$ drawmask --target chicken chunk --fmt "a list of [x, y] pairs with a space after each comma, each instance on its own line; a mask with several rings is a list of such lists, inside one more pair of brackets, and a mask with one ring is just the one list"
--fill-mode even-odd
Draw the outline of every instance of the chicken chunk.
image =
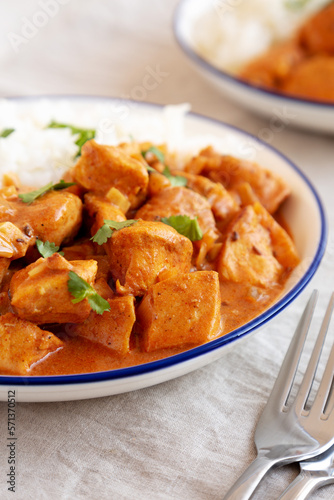
[[173, 215], [186, 215], [192, 218], [198, 217], [198, 222], [203, 234], [209, 232], [217, 237], [218, 235], [216, 228], [215, 220], [209, 203], [204, 197], [193, 191], [184, 187], [172, 187], [162, 190], [158, 195], [153, 197], [136, 212], [136, 218], [151, 221], [158, 220], [164, 217], [169, 217]]
[[196, 192], [206, 199], [210, 205], [213, 213], [217, 221], [223, 221], [227, 223], [231, 218], [239, 209], [239, 207], [235, 200], [220, 182], [214, 182], [203, 176], [181, 171], [173, 171], [173, 174], [183, 176], [187, 179], [187, 187]]
[[96, 192], [106, 194], [113, 187], [117, 189], [128, 198], [132, 208], [137, 208], [144, 200], [147, 192], [148, 180], [148, 174], [147, 170], [143, 164], [117, 147], [100, 145], [93, 140], [86, 142], [82, 148], [81, 155], [74, 169], [73, 175], [75, 180], [86, 189]]
[[301, 97], [322, 101], [325, 100], [334, 102], [334, 57], [320, 55], [308, 59], [293, 70], [282, 86], [282, 90], [286, 93]]
[[40, 258], [34, 263], [15, 273], [11, 281], [10, 287], [11, 303], [19, 317], [41, 324], [49, 323], [82, 322], [88, 317], [91, 307], [86, 299], [73, 305], [72, 301], [73, 297], [68, 290], [69, 271], [73, 271], [86, 281], [91, 285], [94, 283], [97, 270], [97, 264], [95, 260], [75, 261], [69, 262], [57, 253], [56, 253], [46, 259]]
[[30, 244], [31, 238], [25, 234], [16, 226], [10, 222], [1, 222], [0, 225], [0, 282], [1, 284], [12, 260], [19, 259], [25, 255]]
[[87, 319], [82, 323], [71, 326], [71, 333], [88, 339], [92, 341], [100, 343], [106, 347], [115, 351], [120, 355], [124, 355], [128, 353], [130, 349], [130, 336], [136, 319], [134, 305], [134, 296], [127, 296], [123, 297], [119, 297], [107, 300], [110, 306], [110, 310], [105, 312], [101, 316], [92, 311]]
[[85, 207], [87, 210], [90, 217], [94, 218], [94, 222], [91, 228], [91, 234], [94, 235], [99, 228], [103, 226], [104, 220], [123, 221], [127, 220], [124, 214], [119, 208], [108, 201], [102, 197], [97, 196], [91, 193], [85, 194]]
[[160, 282], [152, 286], [144, 297], [137, 311], [137, 319], [141, 328], [143, 337], [143, 347], [145, 351], [149, 352], [164, 348], [186, 345], [195, 345], [204, 343], [216, 337], [222, 332], [221, 323], [220, 307], [221, 303], [218, 273], [214, 271], [199, 271], [194, 273], [182, 274]]
[[10, 312], [0, 317], [0, 370], [6, 372], [21, 375], [27, 374], [32, 364], [42, 359], [48, 354], [57, 350], [63, 346], [63, 342], [50, 332], [41, 329], [33, 323], [19, 318]]
[[261, 205], [255, 203], [254, 207], [250, 205], [242, 209], [232, 222], [218, 259], [217, 269], [222, 279], [234, 282], [266, 287], [278, 283], [284, 271], [293, 269], [298, 263], [298, 258], [293, 243], [287, 234]]
[[233, 190], [238, 184], [247, 182], [252, 188], [255, 194], [262, 204], [270, 213], [274, 213], [282, 202], [289, 196], [290, 190], [284, 181], [277, 175], [261, 167], [256, 163], [217, 153], [210, 147], [200, 152], [200, 156], [205, 157], [206, 161], [201, 161], [202, 168], [201, 174], [208, 177], [215, 182], [221, 182], [227, 190]]
[[253, 60], [243, 68], [239, 75], [240, 78], [245, 80], [256, 86], [272, 88], [277, 88], [284, 79], [285, 79], [292, 69], [304, 59], [305, 55], [302, 49], [295, 40], [291, 40], [272, 47], [266, 52], [254, 60]]
[[132, 294], [136, 296], [142, 296], [151, 285], [155, 283], [163, 272], [169, 271], [176, 274], [190, 271], [193, 247], [191, 241], [169, 226], [160, 222], [151, 222], [139, 220], [133, 225], [114, 232], [106, 244], [110, 267], [113, 277], [116, 281], [117, 292], [122, 295]]
[[79, 197], [68, 192], [58, 191], [50, 191], [29, 205], [25, 203], [18, 198], [11, 200], [6, 200], [0, 199], [0, 221], [9, 221], [16, 225], [26, 236], [31, 237], [30, 244], [34, 244], [36, 237], [43, 241], [49, 241], [54, 243], [58, 246], [74, 237], [77, 233], [80, 227], [82, 220], [82, 203]]
[[334, 55], [334, 38], [333, 34], [334, 16], [334, 4], [332, 1], [330, 4], [310, 18], [302, 27], [299, 34], [299, 40], [302, 45], [310, 54], [321, 53]]

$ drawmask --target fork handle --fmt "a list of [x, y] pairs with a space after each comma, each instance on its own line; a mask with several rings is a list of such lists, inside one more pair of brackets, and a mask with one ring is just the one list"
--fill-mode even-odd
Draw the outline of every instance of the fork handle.
[[249, 466], [227, 493], [224, 498], [224, 500], [248, 500], [262, 479], [265, 475], [277, 462], [277, 460], [268, 459], [266, 456], [259, 454], [257, 457]]
[[296, 478], [283, 493], [278, 500], [304, 500], [308, 498], [310, 494], [320, 487], [334, 482], [334, 478], [329, 476], [324, 477], [322, 472], [308, 471], [303, 470]]

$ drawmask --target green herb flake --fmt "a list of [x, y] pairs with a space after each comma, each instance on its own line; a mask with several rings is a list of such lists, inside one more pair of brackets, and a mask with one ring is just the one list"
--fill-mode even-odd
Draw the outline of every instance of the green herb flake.
[[160, 163], [164, 164], [165, 159], [165, 155], [155, 146], [151, 146], [150, 148], [144, 151], [142, 151], [142, 155], [146, 160], [146, 157], [147, 153], [151, 153], [154, 154], [154, 155]]
[[172, 186], [186, 186], [187, 184], [187, 179], [184, 177], [176, 175], [178, 176], [176, 176], [172, 175], [170, 170], [168, 166], [165, 166], [165, 167], [162, 173], [170, 182]]
[[26, 193], [23, 193], [18, 195], [21, 200], [25, 203], [30, 204], [34, 201], [42, 196], [48, 192], [52, 190], [59, 190], [64, 189], [73, 185], [75, 185], [75, 183], [70, 182], [68, 183], [63, 180], [61, 180], [61, 181], [55, 184], [51, 182], [37, 190]]
[[104, 220], [104, 224], [96, 233], [91, 239], [92, 241], [97, 243], [100, 245], [106, 243], [108, 239], [113, 235], [114, 230], [119, 230], [131, 226], [137, 222], [136, 220], [130, 219], [129, 220], [123, 221]]
[[284, 4], [287, 9], [294, 10], [300, 10], [304, 8], [309, 2], [311, 0], [285, 0], [284, 3]]
[[92, 309], [98, 314], [102, 315], [106, 311], [110, 311], [110, 304], [97, 293], [95, 289], [73, 271], [70, 271], [69, 274], [68, 286], [68, 290], [73, 297], [72, 302], [74, 304], [78, 303], [87, 298], [88, 301]]
[[49, 128], [68, 128], [72, 131], [71, 132], [73, 135], [78, 134], [79, 136], [75, 143], [79, 148], [79, 156], [81, 153], [81, 149], [85, 142], [89, 140], [94, 139], [96, 134], [96, 130], [94, 129], [85, 129], [76, 127], [69, 124], [59, 123], [55, 121], [53, 121], [46, 127]]
[[0, 138], [5, 138], [12, 134], [15, 130], [16, 129], [8, 128], [6, 129], [4, 129], [0, 134]]
[[60, 247], [55, 245], [55, 243], [47, 241], [44, 242], [38, 239], [36, 241], [36, 245], [39, 252], [42, 256], [42, 257], [47, 258], [54, 254], [58, 252], [58, 253], [63, 256], [64, 254], [63, 252], [59, 252], [58, 251]]
[[160, 221], [172, 227], [182, 235], [187, 237], [192, 241], [197, 241], [202, 239], [203, 235], [200, 227], [198, 223], [197, 216], [193, 219], [186, 215], [176, 215], [166, 218], [162, 218]]

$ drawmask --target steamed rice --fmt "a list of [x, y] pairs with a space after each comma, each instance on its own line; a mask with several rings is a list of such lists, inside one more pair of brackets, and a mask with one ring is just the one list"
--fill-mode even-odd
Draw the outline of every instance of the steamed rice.
[[197, 51], [206, 59], [220, 69], [235, 73], [245, 64], [269, 48], [272, 44], [286, 39], [312, 14], [327, 4], [329, 0], [309, 0], [305, 2], [299, 2], [300, 6], [298, 8], [298, 0], [210, 0], [207, 4], [207, 11], [193, 23], [192, 35]]
[[4, 129], [13, 128], [14, 132], [5, 138], [0, 138], [0, 178], [4, 173], [11, 172], [16, 174], [24, 185], [38, 187], [58, 181], [70, 167], [75, 164], [79, 148], [75, 143], [77, 136], [72, 134], [69, 128], [46, 128], [52, 120], [84, 128], [96, 128], [96, 141], [102, 144], [116, 145], [122, 142], [129, 142], [133, 138], [138, 141], [150, 141], [157, 144], [166, 143], [170, 151], [176, 154], [181, 162], [208, 145], [213, 145], [218, 152], [247, 157], [247, 151], [240, 150], [240, 143], [234, 134], [228, 133], [222, 138], [206, 134], [186, 136], [184, 128], [185, 117], [190, 108], [188, 104], [173, 106], [166, 106], [161, 113], [151, 113], [134, 102], [88, 100], [87, 105], [80, 99], [54, 99], [0, 100], [0, 134]]

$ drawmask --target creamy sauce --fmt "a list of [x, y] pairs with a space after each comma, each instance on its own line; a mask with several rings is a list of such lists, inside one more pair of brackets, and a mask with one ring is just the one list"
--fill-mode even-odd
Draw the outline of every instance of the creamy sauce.
[[[192, 345], [175, 348], [170, 348], [148, 353], [141, 351], [134, 334], [132, 340], [132, 348], [126, 356], [122, 357], [113, 351], [101, 345], [79, 337], [72, 338], [60, 332], [59, 336], [64, 339], [65, 343], [64, 347], [56, 352], [49, 355], [34, 366], [28, 374], [37, 376], [47, 375], [78, 374], [123, 368], [159, 360], [179, 353], [196, 346]], [[263, 296], [253, 297], [249, 288], [243, 284], [228, 283], [221, 285], [223, 326], [225, 334], [239, 327], [252, 319], [269, 306], [281, 292], [282, 287], [278, 286], [263, 291]]]

